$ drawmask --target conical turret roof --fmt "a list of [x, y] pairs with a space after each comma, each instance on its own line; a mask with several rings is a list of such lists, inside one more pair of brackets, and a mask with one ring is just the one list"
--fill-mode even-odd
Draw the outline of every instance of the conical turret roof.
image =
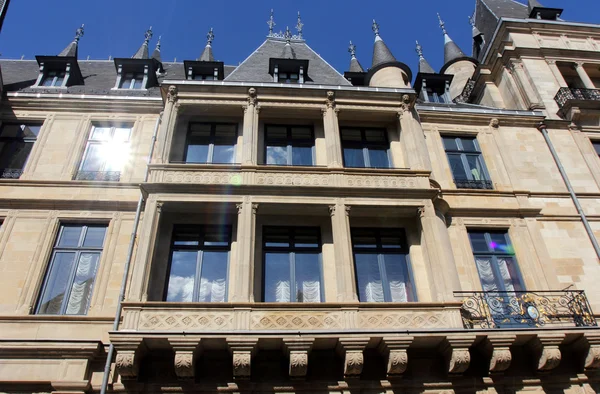
[[351, 55], [351, 58], [349, 72], [364, 72], [364, 70], [362, 66], [356, 57], [356, 46], [350, 41], [349, 49], [348, 50]]
[[76, 34], [74, 39], [64, 50], [60, 52], [58, 56], [63, 57], [73, 57], [77, 58], [78, 56], [78, 43], [80, 39], [84, 34], [84, 26], [82, 23], [82, 26], [76, 30]]
[[375, 40], [373, 50], [372, 68], [373, 68], [381, 64], [388, 63], [397, 62], [396, 58], [393, 55], [381, 37], [379, 33], [379, 26], [374, 19], [373, 22], [372, 28], [375, 35]]
[[152, 54], [151, 58], [157, 60], [158, 62], [162, 62], [161, 57], [161, 37], [159, 36], [156, 46]]
[[422, 47], [419, 43], [420, 42], [416, 41], [416, 51], [419, 57], [419, 67], [418, 71], [419, 73], [430, 74], [435, 74], [434, 70], [425, 58], [423, 54]]
[[151, 26], [145, 33], [145, 38], [143, 43], [136, 53], [132, 56], [132, 59], [149, 59], [149, 50], [148, 48], [149, 42], [153, 35], [152, 28]]
[[441, 18], [440, 14], [438, 12], [438, 16], [440, 27], [444, 35], [444, 63], [447, 64], [452, 61], [461, 58], [468, 57], [465, 54], [451, 38], [448, 34], [445, 28], [445, 22]]

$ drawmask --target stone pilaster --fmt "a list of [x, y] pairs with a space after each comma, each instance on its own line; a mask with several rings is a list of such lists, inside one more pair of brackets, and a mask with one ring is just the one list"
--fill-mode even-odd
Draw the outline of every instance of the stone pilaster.
[[551, 370], [555, 368], [560, 364], [561, 358], [561, 353], [559, 346], [563, 341], [565, 337], [564, 333], [549, 333], [545, 334], [538, 334], [537, 338], [532, 339], [529, 345], [534, 353], [535, 365], [536, 370], [542, 372]]
[[242, 158], [242, 165], [257, 165], [258, 127], [258, 105], [257, 92], [255, 88], [250, 88], [248, 91], [247, 105], [244, 106], [243, 129]]
[[331, 168], [339, 168], [343, 167], [343, 162], [340, 131], [337, 113], [338, 111], [335, 105], [335, 95], [333, 91], [327, 91], [327, 98], [325, 102], [325, 108], [322, 109], [327, 157], [327, 165]]
[[284, 338], [283, 343], [284, 343], [284, 347], [289, 357], [289, 376], [292, 378], [302, 378], [306, 377], [308, 366], [308, 358], [311, 349], [314, 342], [314, 338], [306, 338]]
[[509, 368], [512, 360], [512, 354], [510, 350], [510, 347], [516, 339], [516, 335], [498, 335], [500, 336], [488, 335], [489, 350], [491, 354], [489, 369], [490, 373], [497, 373], [502, 372]]
[[254, 204], [247, 197], [244, 202], [236, 205], [238, 212], [237, 235], [237, 260], [231, 265], [230, 272], [230, 282], [232, 291], [229, 299], [233, 302], [253, 302], [253, 289], [254, 259], [256, 224], [256, 215], [258, 208], [258, 204]]
[[178, 99], [178, 90], [176, 86], [170, 86], [168, 89], [167, 99], [165, 105], [162, 118], [156, 153], [157, 153], [154, 163], [168, 163], [171, 143], [176, 125], [179, 108]]
[[568, 85], [565, 80], [557, 65], [556, 64], [556, 60], [552, 59], [546, 59], [546, 61], [559, 86], [562, 87], [568, 87]]
[[400, 110], [397, 114], [399, 120], [400, 134], [400, 140], [404, 150], [403, 154], [406, 164], [412, 170], [419, 170], [432, 171], [432, 167], [425, 139], [425, 135], [418, 118], [414, 105], [414, 99], [408, 95], [404, 95], [402, 99]]
[[544, 108], [543, 101], [538, 93], [536, 88], [528, 73], [522, 60], [513, 60], [509, 67], [510, 72], [514, 77], [517, 89], [519, 90], [520, 96], [523, 100], [526, 107], [525, 109], [535, 109]]
[[370, 339], [368, 338], [340, 338], [337, 346], [337, 350], [344, 358], [344, 374], [345, 378], [359, 378], [364, 365], [364, 350]]
[[460, 291], [461, 287], [453, 254], [452, 245], [450, 240], [443, 213], [434, 209], [433, 202], [427, 201], [423, 207], [418, 209], [421, 227], [424, 235], [426, 252], [432, 267], [433, 281], [432, 287], [434, 290], [432, 295], [433, 301], [456, 301], [453, 294], [454, 291]]
[[449, 336], [443, 345], [442, 350], [445, 357], [448, 368], [448, 372], [451, 374], [462, 374], [470, 367], [470, 356], [469, 347], [475, 342], [475, 335], [459, 335], [457, 336]]
[[358, 301], [358, 299], [355, 282], [353, 276], [353, 269], [352, 265], [353, 259], [349, 217], [351, 207], [346, 205], [339, 200], [335, 205], [330, 205], [329, 208], [332, 221], [333, 242], [334, 244], [336, 273], [338, 292], [338, 302]]
[[415, 339], [411, 336], [404, 336], [400, 337], [384, 337], [379, 346], [379, 350], [387, 359], [387, 367], [386, 372], [388, 378], [401, 377], [407, 369], [408, 363], [408, 357], [407, 350], [413, 341]]
[[251, 375], [251, 361], [258, 342], [258, 338], [227, 338], [226, 340], [233, 357], [233, 377], [236, 379], [249, 379]]
[[175, 372], [178, 377], [183, 379], [194, 378], [195, 374], [195, 363], [201, 339], [199, 336], [184, 336], [186, 337], [174, 338], [169, 338], [168, 340], [175, 353], [174, 362]]

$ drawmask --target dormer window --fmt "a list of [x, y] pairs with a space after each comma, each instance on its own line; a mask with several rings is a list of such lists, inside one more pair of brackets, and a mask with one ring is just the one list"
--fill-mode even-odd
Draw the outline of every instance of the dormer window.
[[49, 87], [62, 87], [65, 80], [66, 71], [49, 71], [44, 74], [40, 86]]
[[135, 73], [131, 72], [129, 73], [125, 73], [121, 79], [120, 89], [142, 89], [144, 85], [144, 73]]
[[419, 72], [417, 75], [414, 88], [421, 100], [425, 102], [434, 103], [453, 104], [450, 95], [450, 86], [453, 76], [449, 75], [430, 73]]
[[195, 80], [215, 80], [215, 76], [211, 74], [212, 75], [200, 74], [195, 74], [192, 79]]
[[39, 66], [39, 74], [34, 87], [55, 88], [64, 88], [83, 83], [83, 79], [76, 58], [72, 57], [52, 56], [36, 56]]
[[299, 83], [299, 73], [280, 73], [279, 72], [278, 77], [280, 83]]
[[447, 103], [449, 102], [447, 93], [446, 91], [440, 92], [437, 91], [432, 88], [427, 87], [426, 89], [428, 102], [443, 103]]
[[206, 61], [184, 61], [184, 67], [186, 71], [186, 75], [188, 80], [204, 81], [223, 80], [224, 78], [224, 62]]
[[273, 78], [273, 82], [277, 83], [298, 84], [303, 84], [306, 79], [309, 60], [288, 59], [276, 58], [271, 58], [269, 61], [269, 71]]
[[160, 68], [160, 63], [154, 59], [130, 59], [118, 58], [114, 60], [117, 71], [117, 77], [114, 89], [133, 90], [143, 90], [158, 85], [158, 81], [156, 73]]

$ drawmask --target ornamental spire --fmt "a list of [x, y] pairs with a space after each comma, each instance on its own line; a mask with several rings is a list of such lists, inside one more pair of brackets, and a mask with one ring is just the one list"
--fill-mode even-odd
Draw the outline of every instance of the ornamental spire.
[[82, 24], [77, 30], [76, 28], [76, 33], [74, 39], [58, 56], [65, 57], [77, 57], [78, 51], [78, 43], [80, 39], [84, 34], [84, 25]]
[[207, 35], [207, 46], [211, 46], [215, 36], [214, 37], [214, 32], [212, 27], [211, 27]]
[[148, 45], [153, 35], [152, 26], [150, 26], [150, 27], [145, 33], [145, 37], [144, 41], [142, 45], [138, 50], [132, 57], [134, 59], [148, 59], [149, 57]]
[[373, 50], [372, 67], [382, 64], [387, 63], [393, 63], [397, 61], [387, 46], [384, 42], [380, 35], [380, 28], [378, 23], [373, 19], [372, 29], [375, 35], [375, 41]]
[[354, 45], [351, 40], [349, 43], [348, 52], [350, 53], [351, 57], [349, 72], [364, 72], [364, 70], [356, 57], [356, 45]]
[[438, 16], [439, 24], [444, 36], [444, 64], [448, 64], [451, 61], [461, 58], [468, 57], [464, 53], [453, 40], [449, 36], [445, 27], [445, 23], [442, 19], [439, 13], [436, 15]]
[[207, 37], [207, 43], [199, 59], [199, 61], [210, 61], [210, 62], [214, 61], [214, 58], [212, 48], [212, 41], [213, 43], [215, 37], [213, 28], [211, 27], [206, 37]]
[[379, 25], [374, 18], [372, 24], [372, 29], [377, 38], [378, 36], [379, 38]]
[[415, 50], [419, 57], [419, 68], [418, 72], [420, 73], [429, 74], [435, 74], [435, 72], [424, 57], [422, 47], [419, 43], [420, 42], [416, 41], [416, 48]]
[[268, 35], [269, 37], [273, 35], [273, 30], [276, 25], [275, 21], [274, 20], [274, 11], [275, 10], [271, 9], [270, 16], [270, 18], [267, 22], [267, 23], [269, 27], [269, 33]]
[[161, 40], [162, 36], [159, 36], [156, 46], [152, 54], [151, 58], [156, 60], [160, 62], [162, 62], [161, 57]]
[[439, 21], [439, 25], [444, 35], [447, 35], [447, 32], [445, 28], [445, 23], [442, 19], [439, 13], [437, 13], [437, 16]]
[[297, 35], [299, 39], [302, 39], [303, 31], [303, 27], [304, 25], [301, 20], [300, 12], [298, 11], [297, 21], [296, 28], [298, 34]]

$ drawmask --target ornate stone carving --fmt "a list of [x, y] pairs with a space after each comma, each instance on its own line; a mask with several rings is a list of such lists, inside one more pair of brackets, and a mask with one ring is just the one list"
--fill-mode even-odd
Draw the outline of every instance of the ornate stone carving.
[[234, 351], [233, 356], [233, 374], [234, 378], [249, 378], [251, 374], [251, 351]]
[[325, 102], [327, 110], [328, 109], [333, 109], [335, 106], [335, 93], [332, 91], [327, 91], [327, 97]]
[[124, 378], [133, 378], [137, 377], [139, 370], [139, 364], [137, 361], [136, 356], [134, 351], [119, 351], [117, 354], [115, 364], [117, 373]]
[[449, 362], [448, 373], [461, 373], [465, 372], [468, 368], [470, 364], [470, 354], [468, 349], [452, 349], [450, 358]]
[[354, 350], [352, 351], [347, 351], [345, 357], [344, 369], [344, 373], [345, 377], [359, 377], [362, 371], [364, 364], [364, 356], [362, 350]]
[[408, 355], [406, 349], [398, 349], [394, 350], [390, 350], [388, 361], [387, 370], [387, 376], [395, 376], [403, 374], [406, 371], [408, 362]]
[[205, 330], [226, 330], [233, 329], [233, 312], [207, 312], [197, 311], [183, 312], [170, 310], [165, 311], [143, 311], [140, 316], [138, 327], [145, 330], [180, 330], [184, 329]]
[[424, 218], [426, 214], [426, 210], [425, 207], [418, 207], [417, 209], [417, 213], [420, 218]]
[[256, 106], [258, 100], [257, 97], [257, 91], [256, 89], [252, 87], [253, 88], [249, 88], [248, 93], [248, 97], [247, 99], [248, 105]]
[[490, 372], [500, 372], [504, 371], [509, 368], [510, 364], [511, 364], [512, 358], [511, 352], [509, 348], [498, 348], [493, 350], [492, 355], [490, 362], [489, 369]]
[[592, 345], [591, 345], [587, 353], [585, 361], [585, 368], [588, 369], [596, 369], [600, 368], [600, 346]]
[[243, 203], [239, 203], [235, 205], [237, 210], [238, 214], [242, 214], [244, 205]]
[[302, 377], [306, 376], [307, 372], [308, 358], [308, 351], [291, 351], [290, 354], [289, 369], [289, 373], [290, 377]]
[[324, 329], [343, 328], [343, 320], [341, 312], [311, 312], [313, 313], [303, 312], [289, 311], [287, 312], [253, 312], [251, 318], [250, 325], [251, 329], [255, 329], [262, 330], [267, 329], [286, 330], [309, 329]]
[[537, 368], [540, 371], [547, 371], [551, 370], [555, 368], [560, 364], [561, 358], [561, 354], [560, 349], [556, 346], [544, 346], [542, 350], [538, 359]]
[[254, 204], [251, 204], [252, 213], [254, 216], [257, 212], [259, 207], [259, 204], [253, 203]]
[[178, 351], [175, 355], [174, 363], [176, 375], [180, 378], [194, 378], [194, 356], [193, 352], [189, 351], [181, 352], [183, 351]]
[[177, 101], [178, 99], [178, 89], [176, 86], [172, 85], [168, 87], [167, 100], [169, 103], [173, 103]]
[[399, 311], [376, 311], [360, 310], [358, 318], [358, 324], [360, 329], [393, 329], [399, 327], [415, 329], [420, 328], [448, 328], [452, 326], [449, 316], [450, 312], [418, 312], [409, 310]]
[[499, 126], [499, 119], [497, 118], [492, 118], [490, 121], [489, 126], [492, 128], [498, 128]]

